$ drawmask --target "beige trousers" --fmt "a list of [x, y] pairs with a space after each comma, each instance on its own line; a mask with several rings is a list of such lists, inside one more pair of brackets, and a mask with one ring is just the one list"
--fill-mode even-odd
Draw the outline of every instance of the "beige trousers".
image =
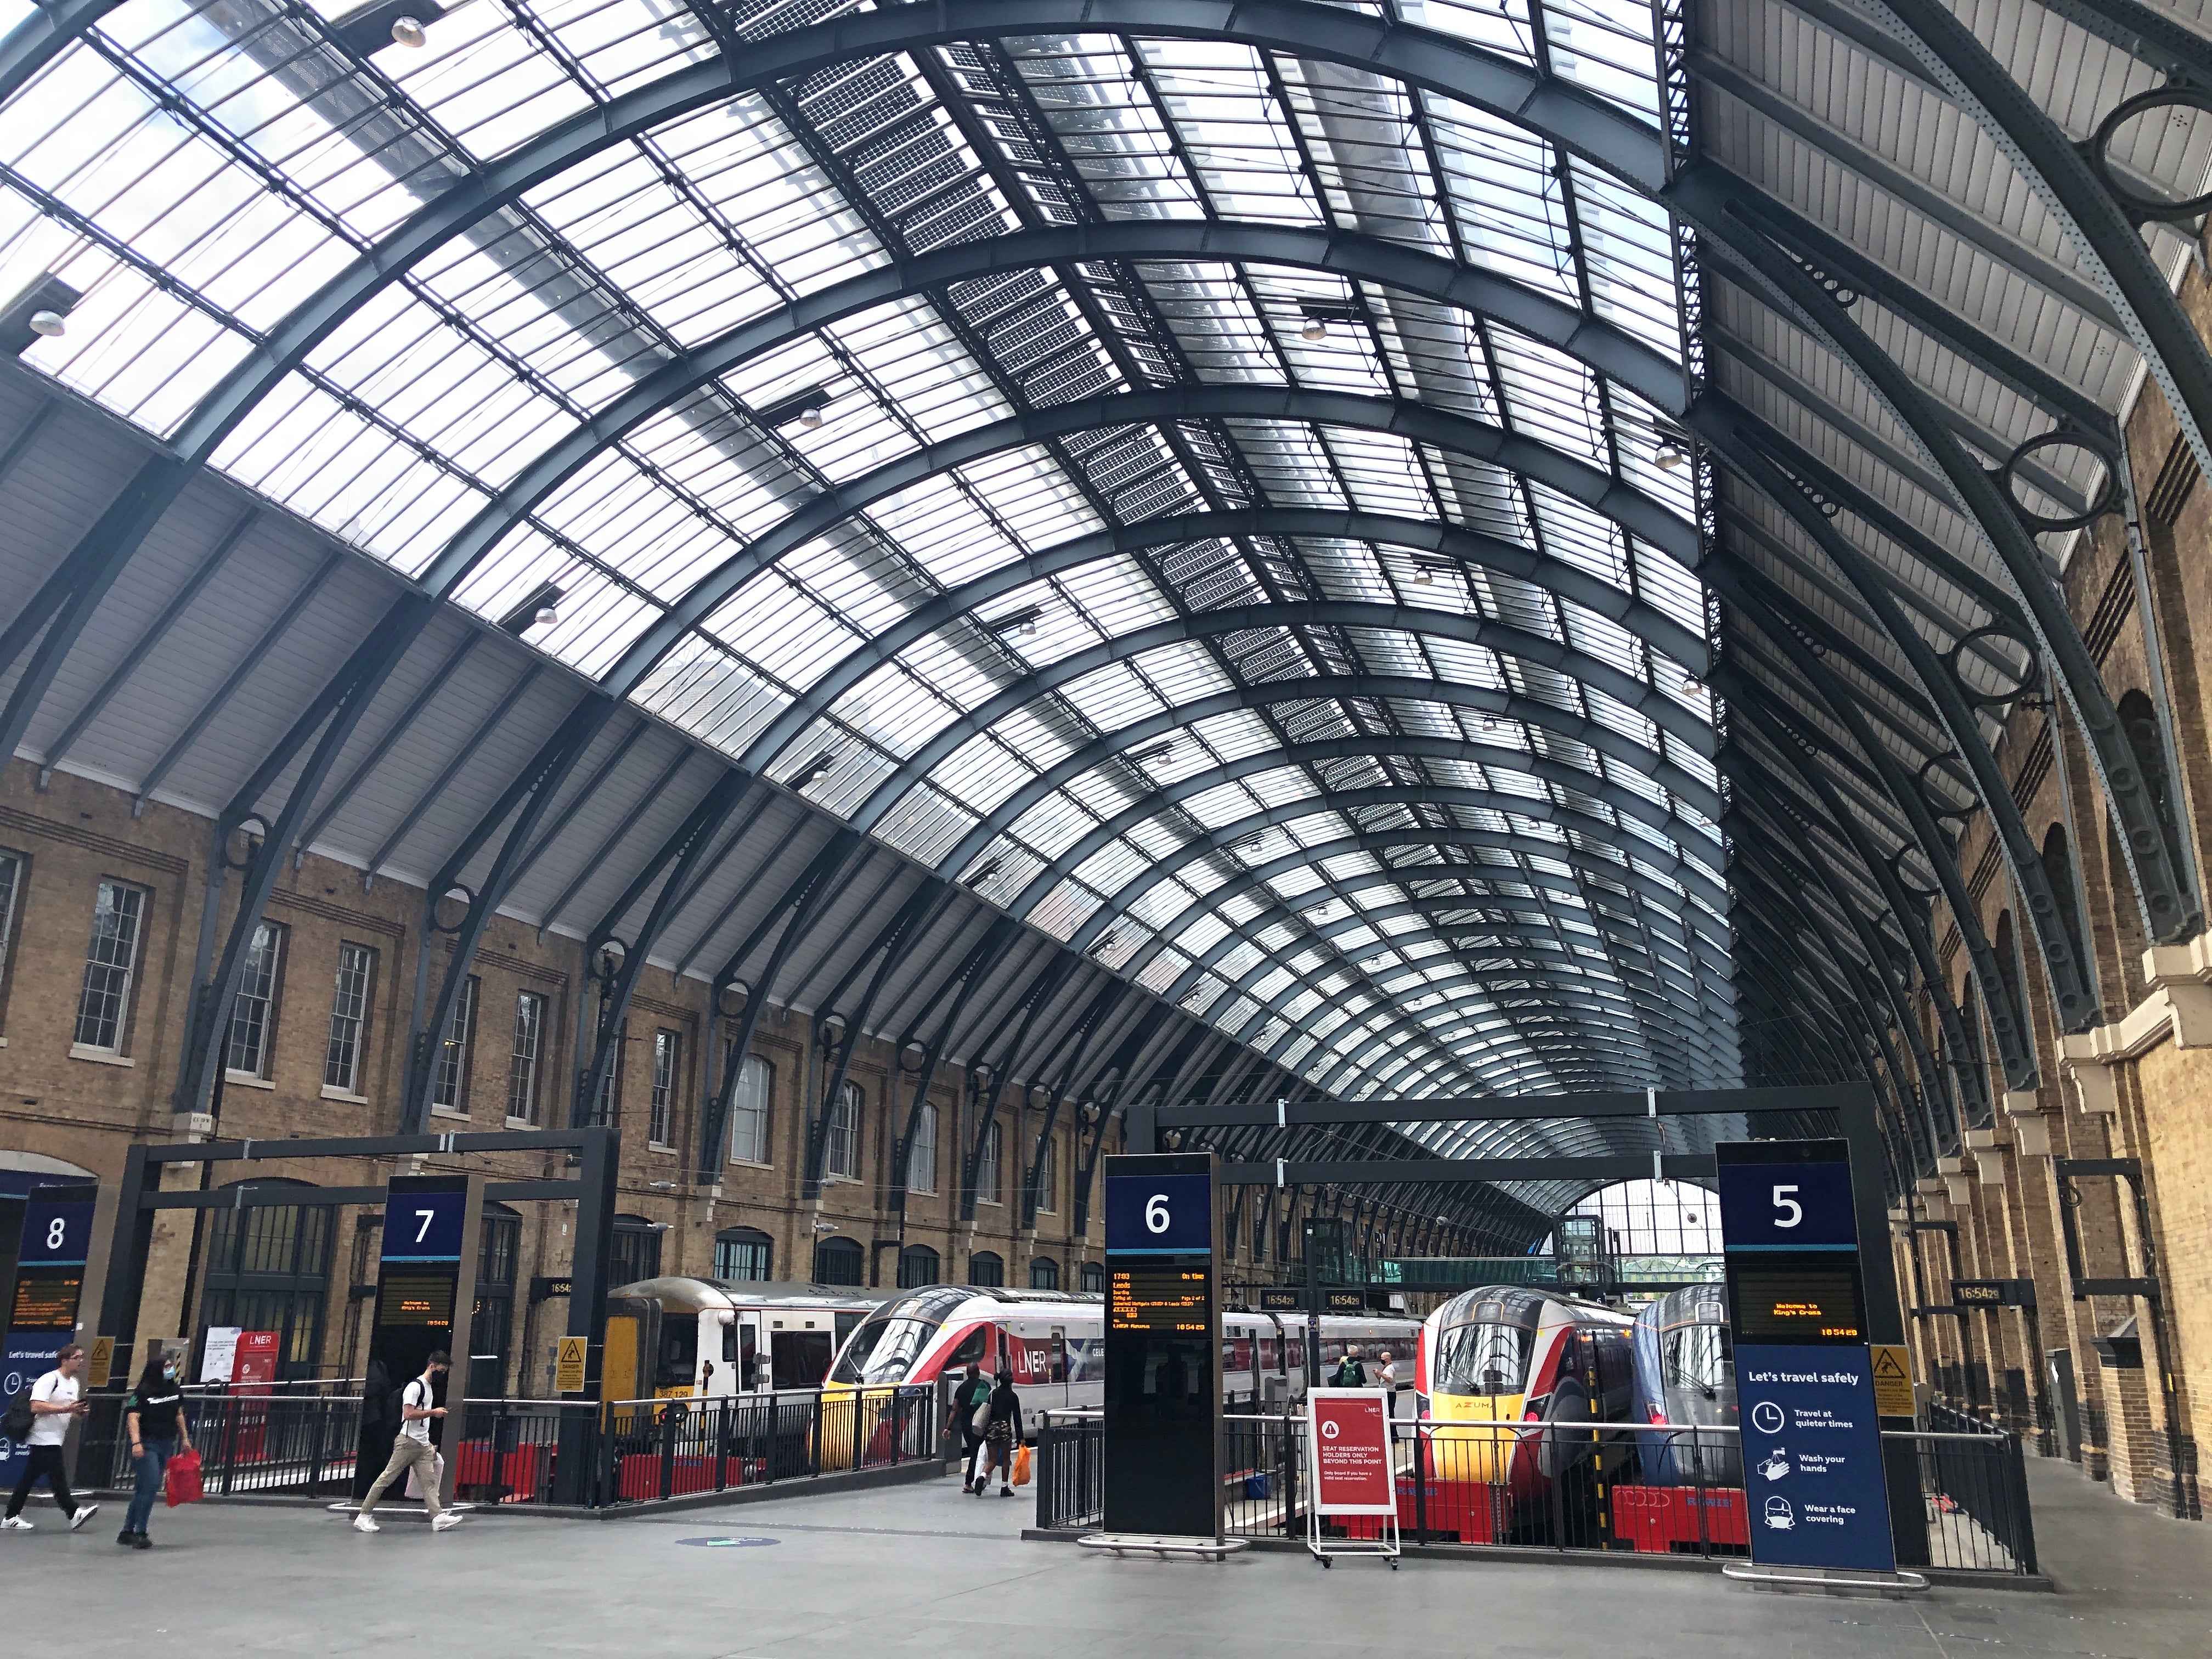
[[417, 1483], [423, 1493], [426, 1510], [434, 1518], [441, 1511], [434, 1448], [403, 1434], [397, 1437], [391, 1458], [362, 1502], [360, 1514], [370, 1515], [387, 1487], [412, 1468], [416, 1471]]

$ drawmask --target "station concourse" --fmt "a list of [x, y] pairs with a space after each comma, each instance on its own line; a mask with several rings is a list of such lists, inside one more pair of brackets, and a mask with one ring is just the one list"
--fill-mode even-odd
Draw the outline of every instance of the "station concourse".
[[[585, 1642], [578, 1584], [682, 1583], [647, 1650], [773, 1654], [920, 1638], [847, 1601], [870, 1583], [970, 1645], [1033, 1638], [1040, 1608], [1133, 1647], [1154, 1601], [1220, 1646], [1464, 1644], [1467, 1595], [1504, 1590], [1507, 1649], [1669, 1633], [1841, 1653], [1981, 1643], [2204, 1651], [2198, 1405], [2212, 1412], [2212, 21], [2156, 0], [0, 0], [0, 1395], [82, 1405], [0, 1435], [0, 1487], [54, 1463], [100, 1514], [78, 1533], [41, 1486], [0, 1555], [72, 1616], [142, 1571], [185, 1640], [343, 1648], [392, 1615], [374, 1543], [485, 1645]], [[345, 1530], [434, 1352], [447, 1534]], [[211, 1495], [132, 1533], [161, 1477], [137, 1401], [179, 1389]], [[1364, 1510], [1320, 1440], [1328, 1388], [1380, 1392]], [[1200, 1520], [1130, 1528], [1140, 1400], [1172, 1462]], [[1154, 1531], [1241, 1553], [1150, 1562], [1064, 1547]], [[1836, 1571], [1919, 1600], [1793, 1598], [1790, 1574]], [[1025, 1484], [967, 1498], [948, 1467], [981, 1446]]]

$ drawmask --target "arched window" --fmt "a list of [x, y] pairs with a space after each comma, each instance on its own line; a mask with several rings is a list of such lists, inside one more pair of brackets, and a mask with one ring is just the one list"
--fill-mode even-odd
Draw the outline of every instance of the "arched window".
[[[325, 1206], [287, 1205], [210, 1210], [200, 1322], [202, 1333], [213, 1325], [279, 1333], [279, 1381], [309, 1379], [317, 1374], [329, 1288], [331, 1211]], [[310, 1182], [260, 1178], [233, 1186], [307, 1188]]]
[[914, 1244], [906, 1246], [900, 1252], [898, 1272], [898, 1285], [901, 1289], [913, 1289], [941, 1283], [940, 1259], [937, 1251], [927, 1246]]
[[1031, 1261], [1030, 1270], [1030, 1285], [1031, 1289], [1056, 1291], [1060, 1288], [1060, 1271], [1057, 1262], [1048, 1258], [1036, 1258]]
[[908, 1149], [906, 1185], [908, 1192], [928, 1194], [937, 1193], [938, 1134], [938, 1115], [935, 1104], [925, 1102], [916, 1117], [915, 1131]]
[[1103, 1293], [1105, 1288], [1106, 1274], [1103, 1263], [1086, 1261], [1080, 1265], [1079, 1274], [1080, 1289], [1085, 1292]]
[[2078, 903], [2068, 839], [2063, 825], [2053, 823], [2045, 837], [2040, 860], [2045, 878], [2055, 900], [2065, 938], [2087, 980], [2093, 971]]
[[615, 1289], [659, 1277], [661, 1235], [665, 1229], [656, 1226], [648, 1218], [635, 1214], [618, 1214], [615, 1221], [610, 1282]]
[[1001, 1203], [1002, 1133], [1000, 1121], [994, 1116], [986, 1127], [982, 1139], [982, 1152], [977, 1165], [976, 1194], [979, 1201], [992, 1204]]
[[815, 1256], [815, 1282], [827, 1285], [859, 1285], [864, 1283], [865, 1252], [858, 1241], [842, 1237], [830, 1237], [817, 1243]]
[[993, 1252], [981, 1251], [972, 1255], [969, 1282], [971, 1285], [990, 1287], [1003, 1286], [1005, 1282], [1004, 1262], [999, 1255]]
[[848, 1082], [842, 1085], [827, 1127], [824, 1175], [829, 1179], [859, 1180], [860, 1162], [861, 1091], [857, 1085]]
[[763, 1282], [773, 1279], [773, 1242], [769, 1235], [753, 1228], [734, 1227], [719, 1231], [714, 1239], [714, 1278], [725, 1281]]

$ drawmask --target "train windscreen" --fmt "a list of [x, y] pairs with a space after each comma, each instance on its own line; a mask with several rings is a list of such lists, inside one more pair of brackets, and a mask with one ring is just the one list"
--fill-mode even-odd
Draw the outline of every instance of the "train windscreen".
[[1431, 1385], [1434, 1393], [1464, 1396], [1513, 1395], [1525, 1392], [1523, 1383], [1534, 1334], [1533, 1328], [1499, 1323], [1470, 1323], [1443, 1331], [1432, 1369]]
[[939, 1327], [934, 1323], [910, 1318], [876, 1318], [863, 1322], [855, 1331], [837, 1363], [831, 1380], [843, 1383], [878, 1384], [901, 1382]]

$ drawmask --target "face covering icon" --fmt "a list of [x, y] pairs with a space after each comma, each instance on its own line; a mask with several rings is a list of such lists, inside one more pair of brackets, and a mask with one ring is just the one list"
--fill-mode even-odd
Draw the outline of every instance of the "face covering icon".
[[1778, 1495], [1769, 1498], [1765, 1505], [1764, 1518], [1765, 1525], [1771, 1529], [1787, 1530], [1794, 1528], [1794, 1514], [1787, 1500]]
[[1778, 1448], [1765, 1462], [1758, 1466], [1759, 1472], [1771, 1481], [1780, 1480], [1789, 1473], [1790, 1466], [1786, 1452]]

